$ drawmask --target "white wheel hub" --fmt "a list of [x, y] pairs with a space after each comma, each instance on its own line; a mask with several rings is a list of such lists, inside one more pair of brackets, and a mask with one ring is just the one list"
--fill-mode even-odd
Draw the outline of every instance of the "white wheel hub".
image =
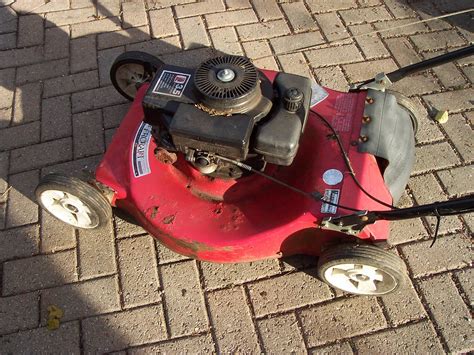
[[119, 86], [125, 93], [132, 97], [134, 97], [137, 91], [137, 86], [147, 80], [147, 75], [143, 66], [139, 64], [131, 63], [120, 66], [117, 70], [116, 75], [116, 79]]
[[379, 295], [387, 293], [394, 289], [397, 285], [397, 281], [387, 272], [374, 266], [362, 264], [339, 264], [330, 267], [324, 272], [324, 276], [328, 283], [344, 291], [356, 294], [367, 295]]
[[97, 220], [94, 222], [91, 217], [92, 213], [88, 206], [81, 201], [78, 197], [68, 192], [56, 190], [46, 190], [41, 193], [40, 198], [42, 204], [45, 209], [54, 216], [62, 221], [75, 227], [84, 228], [95, 228], [98, 224]]

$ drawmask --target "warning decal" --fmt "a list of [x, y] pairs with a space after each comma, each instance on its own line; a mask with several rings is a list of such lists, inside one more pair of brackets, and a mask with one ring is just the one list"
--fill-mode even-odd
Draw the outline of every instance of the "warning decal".
[[[334, 204], [338, 204], [340, 194], [340, 190], [338, 189], [326, 189], [324, 195], [323, 199]], [[327, 203], [323, 203], [321, 209], [321, 213], [336, 214], [337, 210], [337, 207], [329, 204]]]
[[177, 97], [181, 97], [189, 81], [191, 75], [186, 73], [177, 72], [166, 70], [164, 70], [161, 74], [153, 89], [153, 93]]
[[133, 172], [135, 177], [140, 177], [149, 174], [151, 171], [149, 163], [148, 155], [149, 145], [151, 138], [151, 134], [152, 126], [143, 122], [142, 122], [137, 131], [132, 148], [132, 164]]

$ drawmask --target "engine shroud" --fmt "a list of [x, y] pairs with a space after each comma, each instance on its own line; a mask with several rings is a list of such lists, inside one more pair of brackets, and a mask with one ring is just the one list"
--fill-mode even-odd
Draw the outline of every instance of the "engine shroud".
[[[143, 100], [145, 122], [153, 126], [156, 143], [168, 150], [183, 152], [189, 157], [193, 154], [215, 154], [241, 161], [259, 157], [266, 162], [279, 165], [290, 165], [297, 153], [300, 138], [306, 123], [309, 110], [311, 94], [311, 81], [307, 78], [291, 74], [279, 73], [272, 83], [246, 58], [239, 56], [223, 56], [209, 59], [194, 70], [170, 65], [165, 65], [158, 70]], [[302, 103], [294, 113], [286, 109], [283, 98], [290, 88], [297, 88], [303, 95]]]

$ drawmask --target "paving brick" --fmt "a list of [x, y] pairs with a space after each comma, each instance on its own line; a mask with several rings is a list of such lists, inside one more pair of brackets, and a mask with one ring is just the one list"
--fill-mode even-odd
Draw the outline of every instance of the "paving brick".
[[14, 88], [15, 82], [15, 68], [0, 70], [0, 107], [3, 108], [11, 107], [13, 102], [13, 94], [15, 90]]
[[84, 352], [89, 353], [101, 353], [124, 349], [130, 346], [134, 346], [162, 340], [166, 338], [166, 333], [165, 322], [161, 305], [157, 305], [125, 311], [118, 313], [90, 318], [83, 320], [82, 325]]
[[39, 62], [43, 60], [43, 46], [33, 46], [35, 47], [30, 47], [14, 49], [9, 51], [0, 51], [0, 69], [10, 67], [25, 65], [31, 64]]
[[192, 18], [179, 19], [178, 22], [184, 46], [184, 49], [189, 49], [196, 48], [204, 46], [209, 46], [209, 42], [203, 21], [200, 17], [190, 17]]
[[98, 154], [104, 152], [104, 141], [101, 112], [99, 109], [94, 111], [89, 111], [73, 115], [72, 119], [74, 135], [73, 139], [74, 145], [74, 157], [78, 158]]
[[249, 0], [225, 0], [226, 5], [228, 10], [231, 10], [245, 8], [250, 8], [251, 6]]
[[454, 112], [463, 110], [472, 109], [474, 105], [471, 98], [473, 97], [474, 93], [474, 88], [469, 88], [461, 90], [451, 91], [435, 94], [423, 96], [423, 100], [429, 105], [438, 109], [442, 110], [442, 109], [451, 111], [449, 112]]
[[[12, 187], [8, 196], [8, 206], [6, 218], [7, 218], [6, 223], [7, 227], [13, 227], [38, 222], [38, 207], [35, 202], [34, 191], [38, 183], [38, 171], [34, 170], [28, 172], [12, 175], [10, 175], [9, 182]], [[13, 153], [11, 156], [11, 165], [14, 161], [15, 157]]]
[[99, 50], [114, 47], [121, 46], [126, 44], [139, 42], [147, 40], [150, 38], [148, 26], [141, 27], [131, 28], [124, 30], [105, 33], [99, 33], [97, 36], [97, 47]]
[[1, 152], [0, 155], [0, 194], [1, 192], [0, 198], [0, 202], [3, 202], [2, 203], [6, 201], [6, 194], [4, 194], [8, 187], [7, 179], [9, 163], [9, 153], [7, 152]]
[[34, 83], [21, 86], [17, 86], [15, 93], [15, 103], [14, 110], [13, 123], [17, 124], [29, 122], [36, 121], [40, 119], [41, 112], [40, 108], [41, 98], [41, 85], [38, 83]]
[[138, 237], [123, 239], [118, 244], [118, 257], [123, 300], [125, 307], [133, 307], [143, 305], [160, 301], [159, 284], [156, 266], [156, 258], [154, 242], [151, 236]]
[[35, 13], [39, 14], [49, 12], [68, 10], [70, 5], [68, 0], [55, 0], [47, 2], [43, 0], [18, 0], [11, 6], [15, 11], [19, 13]]
[[83, 282], [70, 284], [44, 290], [41, 291], [41, 324], [46, 325], [48, 314], [47, 308], [52, 305], [60, 308], [65, 313], [61, 320], [63, 322], [115, 311], [120, 310], [120, 302], [119, 302], [117, 281], [115, 277], [111, 277], [96, 279]]
[[[340, 299], [330, 303], [305, 309], [300, 312], [301, 319], [308, 346], [316, 346], [342, 339], [359, 335], [386, 327], [386, 322], [380, 308], [377, 303], [376, 298], [359, 296], [357, 297]], [[339, 326], [344, 323], [343, 327]]]
[[319, 83], [323, 86], [333, 89], [333, 90], [346, 91], [349, 85], [340, 67], [338, 66], [333, 66], [335, 67], [318, 68], [314, 70], [315, 75], [317, 78]]
[[410, 36], [411, 39], [420, 51], [427, 51], [431, 50], [443, 49], [455, 46], [461, 46], [465, 44], [464, 40], [455, 30], [451, 30], [433, 33], [421, 34]]
[[297, 34], [285, 36], [270, 39], [270, 42], [276, 54], [284, 53], [311, 46], [315, 46], [324, 42], [324, 40], [319, 32], [309, 32], [305, 33]]
[[16, 33], [12, 32], [13, 33], [9, 33], [0, 35], [0, 50], [12, 49], [16, 47], [17, 37]]
[[315, 15], [315, 18], [319, 26], [326, 37], [329, 41], [333, 41], [348, 37], [349, 34], [345, 26], [344, 26], [336, 12], [331, 12]]
[[474, 83], [474, 69], [471, 65], [471, 67], [464, 67], [461, 69], [464, 74], [468, 79], [471, 83]]
[[100, 229], [88, 230], [78, 230], [78, 254], [80, 274], [80, 280], [88, 279], [104, 275], [116, 273], [115, 253], [113, 233], [111, 233], [111, 227], [109, 223], [107, 226]]
[[43, 23], [43, 18], [36, 15], [28, 15], [26, 16], [20, 16], [18, 20], [19, 20], [18, 40], [18, 47], [24, 47], [43, 44], [43, 34], [44, 30]]
[[401, 250], [408, 260], [408, 264], [414, 276], [418, 277], [469, 266], [472, 261], [472, 252], [469, 241], [461, 233], [444, 237], [438, 237], [434, 244], [430, 249], [431, 240], [424, 241], [419, 243], [401, 246]]
[[45, 31], [44, 58], [48, 60], [56, 59], [65, 58], [69, 56], [69, 30], [67, 26], [59, 27], [47, 28]]
[[88, 8], [74, 9], [55, 12], [50, 12], [45, 15], [46, 23], [46, 27], [52, 27], [56, 26], [69, 25], [84, 22], [93, 21], [95, 12], [93, 6]]
[[305, 354], [305, 349], [304, 342], [300, 333], [295, 315], [291, 313], [262, 319], [257, 322], [258, 330], [262, 339], [265, 352], [270, 353]]
[[26, 83], [38, 81], [50, 78], [68, 74], [69, 72], [69, 61], [66, 59], [62, 59], [58, 60], [52, 61], [36, 64], [33, 64], [28, 66], [17, 68], [17, 84], [21, 85]]
[[12, 8], [6, 6], [1, 8], [0, 9], [0, 33], [4, 33], [15, 32], [17, 29], [17, 22], [18, 24], [17, 17], [18, 17], [16, 13]]
[[266, 22], [270, 20], [281, 19], [283, 16], [276, 2], [261, 0], [253, 0], [253, 5], [256, 12], [258, 16], [262, 22]]
[[70, 41], [71, 51], [70, 63], [71, 73], [88, 70], [96, 69], [97, 66], [96, 40], [95, 36], [87, 36], [85, 37], [77, 38]]
[[[77, 281], [76, 266], [76, 256], [73, 250], [47, 255], [41, 255], [23, 259], [8, 261], [3, 264], [3, 295], [9, 295], [17, 293], [23, 293], [39, 289], [57, 286], [66, 283]], [[22, 275], [20, 279], [17, 275]]]
[[10, 108], [0, 108], [0, 128], [7, 127], [9, 126], [11, 121], [12, 121], [12, 111], [13, 111], [12, 107], [8, 107]]
[[72, 94], [72, 112], [75, 113], [92, 110], [104, 107], [118, 104], [122, 103], [126, 101], [115, 89], [113, 86], [104, 87], [75, 93]]
[[97, 12], [99, 16], [111, 17], [120, 15], [121, 7], [120, 5], [121, 1], [119, 0], [101, 0], [100, 3], [97, 3]]
[[90, 22], [85, 22], [71, 25], [71, 39], [96, 34], [121, 30], [121, 23], [120, 18], [116, 17], [109, 17], [103, 19], [97, 20]]
[[[0, 231], [0, 262], [5, 260], [31, 256], [38, 253], [39, 235], [38, 227], [34, 225], [32, 226], [27, 226], [10, 229], [4, 231]], [[0, 329], [2, 329], [1, 325]], [[0, 302], [1, 304], [1, 297]]]
[[181, 254], [179, 254], [169, 249], [157, 240], [155, 243], [157, 252], [158, 260], [159, 265], [184, 260], [190, 260], [190, 258]]
[[44, 210], [42, 208], [41, 213], [41, 253], [53, 253], [59, 251], [76, 247], [76, 240], [74, 228], [61, 221], [58, 220]]
[[211, 30], [209, 31], [213, 44], [213, 48], [227, 54], [238, 55], [242, 55], [242, 49], [238, 41], [236, 33], [234, 27], [226, 27], [224, 28]]
[[377, 352], [388, 353], [411, 352], [414, 348], [418, 352], [422, 353], [437, 354], [444, 354], [443, 349], [430, 323], [426, 321], [412, 324], [370, 335], [359, 338], [354, 341], [354, 348], [360, 353], [370, 353]]
[[284, 72], [289, 73], [295, 74], [311, 78], [312, 77], [310, 69], [302, 53], [293, 53], [295, 54], [279, 55], [278, 59]]
[[[368, 35], [356, 37], [355, 41], [356, 40], [363, 53], [367, 59], [371, 59], [376, 58], [385, 57], [389, 56], [389, 53], [382, 42], [377, 35], [373, 35]], [[367, 24], [363, 24], [361, 25], [356, 25], [349, 27], [353, 35], [358, 35], [366, 33], [373, 31], [372, 25]]]
[[311, 349], [307, 352], [311, 355], [320, 355], [341, 354], [354, 354], [350, 344], [347, 342], [339, 342], [332, 345], [329, 345], [320, 347], [313, 349]]
[[127, 353], [131, 355], [138, 355], [142, 354], [144, 355], [152, 353], [175, 354], [182, 352], [184, 348], [188, 353], [204, 353], [208, 354], [214, 352], [214, 345], [211, 336], [207, 335], [200, 335], [196, 336], [176, 339], [163, 342], [154, 345], [150, 345], [138, 348], [127, 349]]
[[151, 36], [155, 38], [166, 37], [166, 36], [175, 35], [179, 34], [175, 23], [173, 14], [170, 8], [165, 8], [165, 9], [149, 11], [150, 22], [151, 32]]
[[389, 72], [398, 69], [392, 58], [387, 59], [383, 59], [366, 62], [350, 64], [343, 65], [343, 68], [347, 75], [351, 83], [359, 82], [375, 77], [376, 74], [383, 72]]
[[282, 20], [278, 20], [265, 23], [251, 24], [239, 26], [237, 27], [237, 31], [242, 41], [247, 41], [251, 40], [264, 39], [285, 35], [289, 33], [290, 31], [286, 23]]
[[[319, 49], [311, 50], [305, 53], [312, 66], [317, 67], [325, 66], [334, 65], [353, 62], [363, 60], [363, 58], [360, 53], [356, 46], [351, 44], [352, 45], [348, 45], [337, 47], [323, 48]], [[341, 53], [345, 53], [342, 57]]]
[[125, 28], [135, 27], [145, 25], [147, 24], [147, 15], [145, 11], [145, 8], [143, 0], [137, 0], [139, 1], [127, 2], [122, 2], [122, 13], [123, 21], [122, 26], [125, 30]]
[[[461, 72], [454, 63], [446, 63], [441, 66], [436, 67], [432, 69], [433, 71], [445, 87], [451, 87], [458, 88], [463, 86], [467, 83]], [[445, 51], [440, 52], [426, 53], [422, 56], [426, 59], [441, 55], [445, 53]]]
[[472, 305], [472, 304], [474, 300], [474, 268], [469, 268], [471, 269], [466, 269], [456, 272], [455, 274], [463, 291], [467, 298], [469, 303]]
[[114, 128], [105, 130], [104, 131], [105, 145], [106, 149], [109, 147], [112, 141], [114, 135], [116, 131], [116, 128]]
[[347, 25], [351, 25], [360, 23], [373, 22], [384, 20], [388, 20], [392, 19], [390, 13], [382, 6], [378, 7], [374, 7], [355, 9], [339, 11], [341, 16]]
[[281, 4], [281, 6], [292, 27], [294, 32], [301, 32], [311, 30], [315, 30], [318, 28], [316, 23], [302, 2], [290, 2]]
[[307, 0], [306, 2], [310, 8], [312, 12], [328, 12], [336, 10], [348, 9], [357, 7], [357, 4], [355, 0], [335, 0], [328, 2], [323, 2], [319, 0]]
[[259, 316], [291, 309], [328, 300], [332, 298], [331, 290], [327, 286], [316, 278], [314, 268], [308, 271], [295, 273], [261, 281], [248, 285], [250, 295], [256, 315]]
[[74, 9], [80, 8], [93, 6], [93, 4], [94, 0], [71, 0], [71, 8]]
[[41, 167], [63, 161], [68, 160], [72, 158], [72, 144], [71, 137], [38, 144], [16, 149], [11, 152], [10, 172], [14, 173]]
[[74, 176], [81, 176], [81, 173], [85, 172], [86, 176], [85, 179], [89, 178], [98, 165], [102, 158], [102, 154], [90, 157], [68, 161], [63, 163], [52, 165], [45, 167], [41, 170], [41, 175], [44, 176], [51, 173], [58, 173], [63, 175]]
[[26, 331], [22, 331], [1, 337], [0, 338], [0, 347], [4, 353], [23, 353], [27, 354], [36, 353], [46, 353], [51, 352], [51, 349], [61, 349], [61, 351], [70, 354], [80, 354], [79, 325], [77, 322], [69, 322], [67, 323], [61, 324], [60, 328], [55, 331], [51, 331], [46, 328], [38, 328]]
[[[143, 51], [156, 56], [160, 57], [165, 54], [180, 52], [181, 50], [181, 45], [179, 40], [179, 36], [166, 37], [168, 38], [147, 40], [147, 41], [136, 43], [126, 45], [126, 50], [129, 51], [134, 50]], [[180, 53], [183, 55], [184, 51]]]
[[[396, 27], [405, 25], [413, 23], [413, 19], [396, 19], [394, 20], [379, 22], [374, 23], [375, 28], [380, 31], [380, 35], [384, 38], [399, 36], [404, 35], [409, 35], [429, 31], [425, 24], [421, 23], [399, 28]], [[391, 30], [395, 27], [396, 29]]]
[[254, 353], [261, 352], [251, 318], [250, 311], [246, 303], [244, 291], [240, 286], [235, 288], [227, 289], [210, 293], [207, 296], [209, 305], [211, 322], [216, 337], [218, 353]]
[[[2, 316], [0, 319], [0, 334], [5, 334], [14, 332], [25, 329], [37, 327], [38, 323], [38, 316], [39, 310], [38, 303], [38, 295], [35, 293], [29, 293], [10, 297], [4, 297], [0, 298], [0, 313]], [[1, 336], [0, 338], [0, 346], [2, 343]]]
[[70, 97], [68, 94], [63, 96], [59, 96], [43, 100], [42, 108], [41, 131], [41, 138], [43, 141], [56, 139], [64, 137], [70, 136], [72, 132], [71, 117], [71, 108]]
[[429, 171], [435, 169], [439, 169], [448, 167], [458, 163], [458, 159], [451, 148], [448, 143], [444, 142], [435, 144], [417, 147], [415, 151], [416, 161], [414, 166], [413, 173], [417, 173]]
[[416, 13], [410, 6], [407, 2], [406, 0], [384, 0], [384, 4], [387, 6], [390, 11], [396, 18], [411, 17], [416, 17]]
[[380, 298], [385, 308], [386, 313], [392, 325], [397, 325], [411, 321], [418, 320], [426, 317], [426, 315], [422, 305], [410, 281], [407, 280], [406, 284], [402, 286], [397, 290]]
[[111, 85], [110, 72], [112, 65], [117, 57], [125, 51], [123, 46], [102, 50], [97, 52], [98, 65], [99, 69], [99, 74], [100, 86]]
[[437, 173], [442, 183], [447, 190], [450, 196], [461, 195], [470, 193], [474, 192], [474, 166], [470, 165], [472, 166], [467, 166], [441, 171]]
[[39, 142], [40, 126], [40, 121], [30, 123], [17, 126], [14, 126], [0, 130], [0, 150], [8, 150], [19, 147], [37, 143]]
[[217, 12], [226, 10], [222, 0], [210, 0], [202, 2], [198, 2], [190, 4], [175, 6], [175, 11], [178, 18], [183, 17], [195, 16], [200, 15]]
[[205, 262], [201, 263], [201, 268], [203, 273], [205, 286], [208, 289], [220, 288], [231, 285], [250, 281], [277, 274], [279, 272], [278, 261], [273, 259], [267, 260], [246, 263], [227, 264], [209, 263]]
[[208, 28], [213, 28], [227, 26], [233, 26], [247, 24], [251, 23], [258, 22], [258, 19], [253, 9], [243, 9], [245, 10], [230, 11], [222, 12], [211, 14], [205, 16]]
[[119, 126], [119, 125], [124, 117], [128, 111], [130, 107], [130, 103], [126, 103], [124, 104], [107, 107], [102, 110], [103, 112], [103, 123], [105, 128], [111, 128]]
[[[194, 260], [188, 262], [184, 262], [162, 266], [159, 268], [164, 292], [165, 308], [171, 336], [173, 337], [181, 335], [190, 334], [207, 329], [208, 325], [206, 319], [202, 293], [200, 288], [198, 276]], [[185, 313], [185, 317], [181, 316]]]
[[397, 221], [392, 223], [391, 226], [390, 236], [388, 242], [392, 245], [396, 245], [422, 239], [428, 236], [428, 232], [426, 231], [424, 227], [421, 219], [415, 218], [417, 219], [412, 219]]
[[472, 325], [470, 324], [472, 316], [459, 294], [454, 283], [447, 273], [430, 279], [424, 280], [419, 283], [421, 291], [428, 304], [427, 305], [438, 328], [446, 341], [450, 353], [457, 353], [468, 352], [473, 346], [469, 344], [472, 337]]
[[[404, 94], [406, 96], [420, 95], [430, 93], [435, 91], [439, 91], [441, 88], [437, 81], [435, 77], [429, 73], [426, 72], [420, 75], [412, 76], [404, 80], [394, 83], [394, 85], [390, 87], [390, 90], [397, 91]], [[430, 120], [427, 116], [425, 120]], [[423, 112], [427, 110], [423, 108]]]

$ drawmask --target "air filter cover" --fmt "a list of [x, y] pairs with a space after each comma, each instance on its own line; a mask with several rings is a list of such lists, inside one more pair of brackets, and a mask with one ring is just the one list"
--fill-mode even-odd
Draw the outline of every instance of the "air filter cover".
[[241, 56], [229, 56], [231, 55], [212, 58], [202, 63], [197, 69], [195, 73], [194, 80], [196, 91], [196, 95], [201, 104], [210, 109], [216, 110], [218, 114], [223, 113], [243, 113], [252, 109], [259, 101], [262, 95], [259, 83], [259, 75], [257, 70], [250, 60]]

